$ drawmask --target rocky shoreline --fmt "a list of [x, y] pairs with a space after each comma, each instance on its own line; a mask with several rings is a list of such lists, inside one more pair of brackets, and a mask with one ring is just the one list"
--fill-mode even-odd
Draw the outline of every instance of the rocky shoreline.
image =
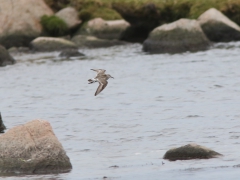
[[[213, 42], [227, 42], [240, 40], [240, 27], [221, 12], [215, 8], [211, 8], [204, 12], [196, 19], [180, 18], [175, 21], [168, 23], [156, 23], [150, 32], [143, 27], [138, 27], [139, 22], [133, 21], [125, 14], [120, 9], [120, 7], [113, 3], [111, 7], [120, 13], [124, 19], [119, 16], [114, 20], [106, 20], [101, 17], [93, 18], [93, 11], [90, 17], [83, 16], [83, 9], [79, 12], [78, 4], [74, 1], [76, 7], [65, 7], [54, 13], [54, 9], [50, 9], [51, 5], [47, 0], [48, 6], [44, 0], [34, 1], [28, 0], [27, 6], [24, 0], [20, 1], [7, 2], [1, 2], [0, 6], [5, 8], [0, 12], [2, 21], [5, 20], [0, 32], [0, 44], [3, 46], [1, 51], [5, 51], [4, 47], [11, 52], [17, 52], [29, 48], [28, 52], [33, 51], [60, 51], [66, 49], [96, 48], [103, 47], [107, 47], [126, 44], [127, 42], [131, 42], [133, 37], [139, 33], [145, 32], [147, 36], [143, 40], [143, 51], [151, 53], [180, 53], [188, 51], [198, 51], [207, 50]], [[5, 52], [0, 58], [0, 66], [14, 64], [15, 60], [10, 55]], [[146, 7], [147, 11], [151, 11], [153, 13], [157, 10], [157, 6], [149, 3]], [[12, 14], [11, 18], [8, 16], [10, 11]], [[155, 19], [149, 19], [150, 22]]]

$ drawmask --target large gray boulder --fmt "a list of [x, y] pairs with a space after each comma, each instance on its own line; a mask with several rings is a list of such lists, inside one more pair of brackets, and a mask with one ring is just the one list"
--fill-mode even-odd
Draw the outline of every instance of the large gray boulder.
[[56, 13], [55, 15], [64, 21], [67, 25], [69, 29], [71, 29], [77, 27], [79, 24], [80, 26], [81, 21], [78, 16], [78, 12], [72, 7], [67, 7], [63, 9]]
[[130, 25], [127, 21], [123, 20], [116, 20], [106, 21], [101, 18], [96, 18], [89, 21], [80, 28], [76, 35], [86, 35], [95, 36], [102, 39], [110, 39], [108, 40], [116, 39], [120, 39], [123, 33]]
[[22, 173], [26, 174], [47, 173], [59, 173], [71, 171], [72, 167], [69, 158], [55, 135], [49, 122], [42, 120], [34, 120], [22, 125], [18, 126], [11, 129], [2, 135], [0, 137], [0, 174], [9, 173]]
[[15, 46], [28, 46], [30, 41], [40, 35], [42, 31], [42, 27], [40, 21], [41, 16], [46, 15], [52, 15], [53, 13], [51, 9], [45, 4], [44, 0], [16, 0], [18, 1], [12, 0], [0, 0], [0, 6], [1, 10], [0, 11], [0, 43], [7, 48]]
[[167, 151], [164, 156], [163, 158], [171, 161], [180, 160], [198, 159], [206, 159], [215, 158], [223, 155], [221, 155], [221, 154], [203, 146], [202, 146], [195, 144], [187, 144], [189, 145], [182, 146], [178, 148], [174, 148]]
[[202, 14], [198, 19], [199, 22], [203, 30], [206, 35], [211, 41], [218, 42], [223, 42], [236, 41], [240, 40], [240, 27], [235, 23], [228, 18], [215, 8], [211, 8]]
[[44, 37], [39, 37], [35, 39], [30, 43], [30, 45], [32, 50], [37, 51], [57, 51], [65, 49], [75, 49], [77, 48], [76, 44], [68, 40], [62, 38]]
[[9, 54], [9, 52], [5, 49], [6, 48], [0, 45], [0, 66], [2, 66], [11, 65], [15, 63], [15, 59]]
[[196, 20], [182, 19], [179, 20], [169, 24], [165, 24], [154, 29], [150, 34], [148, 38], [144, 41], [143, 46], [143, 50], [152, 53], [180, 53], [188, 51], [198, 51], [205, 50], [209, 48], [211, 44], [209, 40], [206, 37], [201, 28], [199, 24]]
[[123, 45], [127, 44], [127, 43], [123, 41], [115, 40], [100, 39], [93, 36], [79, 35], [75, 36], [74, 36], [71, 41], [73, 41], [78, 47], [83, 48], [98, 48], [114, 46], [119, 45]]

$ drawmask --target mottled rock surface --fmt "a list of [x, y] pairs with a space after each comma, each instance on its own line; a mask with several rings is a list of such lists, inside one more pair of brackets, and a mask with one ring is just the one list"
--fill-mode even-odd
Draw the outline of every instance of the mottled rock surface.
[[63, 9], [56, 13], [55, 15], [64, 21], [67, 25], [69, 29], [71, 29], [76, 27], [81, 23], [81, 19], [80, 21], [78, 13], [73, 7], [67, 7]]
[[203, 146], [202, 146], [195, 144], [187, 144], [189, 145], [182, 146], [178, 148], [174, 148], [167, 151], [164, 156], [163, 158], [171, 161], [180, 160], [198, 159], [206, 159], [215, 158], [223, 155], [221, 155], [221, 154]]
[[32, 50], [37, 51], [56, 51], [66, 49], [75, 49], [77, 48], [76, 44], [71, 41], [62, 38], [44, 37], [39, 37], [35, 39], [30, 43], [30, 45]]
[[199, 22], [204, 32], [208, 38], [212, 41], [216, 42], [220, 42], [239, 41], [240, 39], [240, 27], [215, 8], [211, 8], [202, 14], [198, 19]]
[[165, 24], [154, 29], [150, 34], [148, 38], [144, 41], [143, 46], [143, 50], [152, 53], [180, 53], [188, 51], [198, 51], [205, 50], [209, 48], [211, 44], [203, 32], [198, 22], [199, 21], [193, 20], [185, 19], [181, 19], [179, 20], [169, 24]]
[[96, 18], [94, 19], [89, 21], [75, 34], [78, 35], [84, 35], [95, 36], [101, 39], [107, 39], [111, 40], [116, 39], [120, 39], [122, 34], [130, 25], [127, 21], [123, 20], [116, 20], [106, 21], [101, 18]]
[[51, 9], [45, 4], [44, 0], [0, 0], [0, 9], [1, 7], [0, 14], [0, 44], [8, 48], [15, 46], [19, 47], [20, 46], [28, 46], [30, 41], [40, 35], [42, 31], [42, 27], [40, 21], [41, 16], [46, 15], [52, 15], [53, 13]]
[[5, 49], [6, 48], [0, 45], [0, 66], [2, 66], [11, 65], [15, 63], [15, 59], [9, 54], [9, 52]]
[[42, 120], [34, 120], [22, 125], [18, 126], [11, 129], [2, 135], [0, 137], [0, 174], [9, 173], [22, 173], [26, 174], [39, 173], [56, 173], [67, 172], [71, 170], [72, 168], [69, 158], [55, 135], [49, 122]]

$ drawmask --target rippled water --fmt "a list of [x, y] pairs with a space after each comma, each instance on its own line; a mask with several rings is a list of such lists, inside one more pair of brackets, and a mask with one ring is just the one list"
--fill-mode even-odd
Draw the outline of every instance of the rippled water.
[[[0, 90], [1, 98], [0, 109], [6, 126], [10, 128], [37, 118], [48, 120], [71, 160], [73, 167], [72, 171], [64, 174], [11, 177], [3, 177], [7, 179], [62, 180], [91, 180], [102, 179], [106, 175], [107, 179], [142, 180], [162, 180], [177, 179], [181, 180], [192, 179], [196, 180], [209, 179], [239, 179], [240, 171], [240, 120], [240, 43], [229, 43], [227, 44], [218, 44], [210, 50], [203, 52], [172, 55], [167, 54], [159, 55], [149, 55], [141, 52], [141, 45], [137, 44], [101, 49], [87, 49], [80, 51], [86, 54], [85, 58], [62, 59], [58, 57], [59, 52], [32, 54], [19, 54], [14, 56], [18, 61], [17, 65], [0, 68]], [[205, 160], [194, 160], [170, 162], [162, 159], [165, 152], [170, 148], [185, 145], [193, 142], [211, 148], [224, 155], [220, 158]], [[94, 94], [98, 84], [87, 84], [87, 80], [95, 76], [94, 72], [90, 71], [91, 68], [103, 68], [116, 79], [110, 79], [107, 88], [95, 98]]]

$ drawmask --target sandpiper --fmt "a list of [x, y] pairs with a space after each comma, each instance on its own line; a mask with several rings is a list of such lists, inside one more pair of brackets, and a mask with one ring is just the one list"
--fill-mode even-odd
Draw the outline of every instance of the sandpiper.
[[105, 71], [107, 70], [99, 69], [90, 69], [92, 70], [97, 72], [97, 73], [96, 77], [88, 80], [90, 82], [87, 84], [93, 84], [91, 83], [99, 82], [99, 85], [95, 93], [95, 97], [96, 96], [106, 87], [108, 83], [107, 80], [110, 78], [114, 78], [111, 75], [107, 74], [105, 74]]

